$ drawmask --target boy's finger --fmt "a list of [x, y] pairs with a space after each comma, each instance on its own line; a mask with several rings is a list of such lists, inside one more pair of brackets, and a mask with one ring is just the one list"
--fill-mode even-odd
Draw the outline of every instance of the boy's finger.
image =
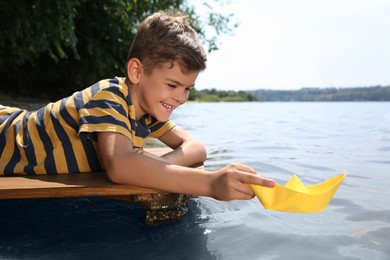
[[246, 195], [246, 196], [250, 196], [248, 197], [253, 198], [255, 195], [253, 191], [250, 187], [249, 185], [244, 185], [242, 184], [241, 186], [236, 189], [239, 192]]
[[241, 174], [239, 178], [239, 179], [242, 183], [249, 184], [255, 184], [268, 187], [274, 187], [275, 185], [275, 181], [271, 179], [256, 175], [248, 174]]
[[243, 171], [248, 173], [255, 174], [256, 174], [256, 170], [244, 164], [235, 164], [235, 165], [237, 168], [237, 170]]

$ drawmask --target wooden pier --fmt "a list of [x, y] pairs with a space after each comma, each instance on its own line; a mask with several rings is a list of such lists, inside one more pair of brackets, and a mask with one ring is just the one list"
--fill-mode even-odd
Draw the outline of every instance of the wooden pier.
[[[132, 202], [141, 202], [144, 206], [146, 213], [145, 219], [146, 223], [160, 222], [166, 220], [180, 217], [186, 213], [185, 208], [183, 211], [183, 206], [188, 199], [187, 195], [167, 193], [153, 189], [121, 184], [115, 184], [110, 181], [104, 172], [96, 173], [74, 174], [45, 175], [23, 176], [0, 177], [0, 199], [27, 199], [50, 198], [63, 198], [101, 196]], [[169, 148], [163, 147], [161, 148], [148, 148], [144, 150], [159, 156], [170, 151]]]

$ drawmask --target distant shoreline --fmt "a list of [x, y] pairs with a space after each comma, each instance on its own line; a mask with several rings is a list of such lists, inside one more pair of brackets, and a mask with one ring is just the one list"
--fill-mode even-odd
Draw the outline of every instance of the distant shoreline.
[[331, 102], [369, 101], [390, 101], [390, 86], [385, 87], [379, 86], [372, 87], [366, 87], [344, 88], [304, 88], [297, 90], [256, 90], [248, 92], [256, 97], [258, 101], [268, 102], [271, 101], [278, 101], [287, 102], [292, 101], [305, 102], [310, 101], [314, 102], [321, 101]]
[[[212, 89], [195, 90], [191, 92], [188, 102], [198, 103], [249, 102], [386, 102], [390, 101], [390, 86], [384, 87], [378, 85], [373, 87], [339, 88], [304, 88], [297, 90], [278, 90], [262, 89], [247, 91], [228, 91]], [[12, 96], [0, 92], [0, 104], [7, 106], [17, 107], [29, 110], [35, 110], [46, 105], [51, 101], [46, 98], [37, 98], [21, 96]]]
[[390, 101], [390, 86], [385, 87], [379, 86], [375, 86], [371, 87], [338, 88], [304, 88], [297, 90], [280, 90], [262, 89], [242, 91], [229, 91], [210, 89], [194, 90], [190, 95], [190, 100], [201, 102], [281, 102], [345, 102], [368, 101]]

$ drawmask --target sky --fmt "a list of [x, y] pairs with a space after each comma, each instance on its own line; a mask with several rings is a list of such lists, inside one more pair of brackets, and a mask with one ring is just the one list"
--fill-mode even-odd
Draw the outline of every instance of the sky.
[[[235, 29], [232, 36], [224, 35], [218, 38], [220, 42], [219, 50], [208, 54], [207, 69], [199, 75], [196, 85], [196, 89], [215, 88], [219, 90], [288, 89], [299, 89], [305, 87], [316, 87], [320, 88], [333, 87], [353, 87], [383, 85], [390, 86], [390, 0], [230, 0], [223, 6], [215, 5], [214, 9], [223, 14], [234, 13], [233, 21], [239, 21], [239, 27]], [[201, 5], [204, 1], [195, 0], [195, 10], [201, 15], [206, 9]]]

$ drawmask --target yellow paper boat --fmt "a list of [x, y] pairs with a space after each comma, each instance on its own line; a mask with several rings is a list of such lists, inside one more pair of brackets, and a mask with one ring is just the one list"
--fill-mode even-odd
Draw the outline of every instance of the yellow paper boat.
[[270, 210], [290, 212], [303, 213], [309, 213], [323, 211], [329, 203], [346, 175], [346, 173], [340, 175], [327, 180], [322, 183], [310, 186], [305, 186], [296, 175], [292, 176], [288, 183], [284, 186], [277, 184], [272, 188], [251, 184], [251, 187], [258, 198], [264, 207], [265, 208]]

